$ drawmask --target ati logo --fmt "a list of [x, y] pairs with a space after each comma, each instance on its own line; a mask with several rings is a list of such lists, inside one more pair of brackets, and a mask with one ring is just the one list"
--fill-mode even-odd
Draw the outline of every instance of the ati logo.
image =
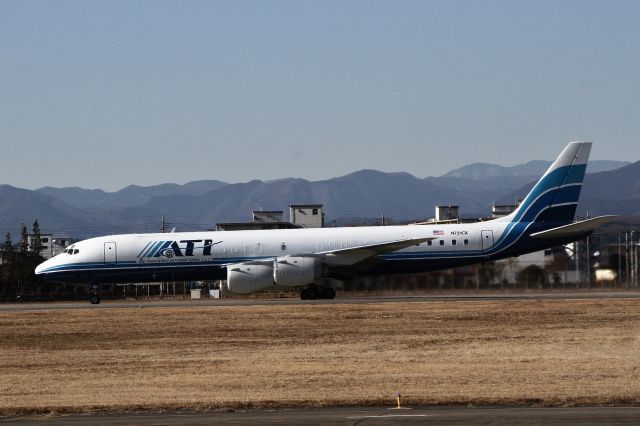
[[[163, 256], [167, 258], [180, 257], [185, 256], [189, 257], [197, 255], [210, 256], [211, 252], [213, 246], [222, 243], [222, 241], [214, 242], [208, 239], [201, 240], [160, 241], [149, 242], [140, 253], [138, 257], [144, 257], [151, 258]], [[204, 243], [202, 244], [195, 245], [198, 243]]]

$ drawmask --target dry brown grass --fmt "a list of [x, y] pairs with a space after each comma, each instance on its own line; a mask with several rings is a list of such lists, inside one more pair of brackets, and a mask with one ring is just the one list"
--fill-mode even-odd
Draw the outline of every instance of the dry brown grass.
[[204, 409], [245, 406], [343, 405], [350, 404], [392, 404], [394, 392], [400, 390], [409, 404], [500, 404], [504, 403], [565, 404], [636, 404], [640, 402], [640, 300], [596, 300], [592, 301], [429, 302], [371, 304], [70, 310], [0, 313], [0, 413], [140, 409]]

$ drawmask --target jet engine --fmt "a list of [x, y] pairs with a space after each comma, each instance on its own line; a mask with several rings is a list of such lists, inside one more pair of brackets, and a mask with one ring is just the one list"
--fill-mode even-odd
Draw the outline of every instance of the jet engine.
[[273, 272], [273, 281], [280, 286], [289, 287], [299, 286], [313, 283], [322, 277], [323, 273], [321, 260], [314, 257], [292, 256], [279, 257], [274, 261]]
[[227, 266], [227, 290], [236, 294], [248, 294], [258, 292], [274, 285], [274, 271], [273, 264], [270, 260], [269, 262], [250, 262], [231, 265]]

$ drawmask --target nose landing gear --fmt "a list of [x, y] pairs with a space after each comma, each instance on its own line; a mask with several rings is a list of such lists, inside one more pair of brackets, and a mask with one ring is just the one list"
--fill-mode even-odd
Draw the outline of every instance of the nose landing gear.
[[96, 284], [92, 284], [91, 287], [91, 294], [90, 299], [89, 299], [91, 304], [99, 304], [101, 300], [101, 286]]

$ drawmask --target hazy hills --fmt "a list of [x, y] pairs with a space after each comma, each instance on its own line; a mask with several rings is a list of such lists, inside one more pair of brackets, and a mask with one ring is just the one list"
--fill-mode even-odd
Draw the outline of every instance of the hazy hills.
[[76, 187], [59, 188], [49, 187], [44, 187], [36, 190], [36, 192], [50, 196], [77, 208], [99, 209], [140, 205], [150, 201], [153, 197], [184, 194], [189, 195], [199, 195], [228, 184], [227, 183], [215, 180], [196, 181], [181, 185], [170, 183], [145, 187], [134, 185], [128, 186], [116, 192], [107, 192], [99, 189], [89, 190]]
[[[451, 171], [444, 175], [444, 177], [457, 177], [473, 179], [480, 179], [492, 177], [523, 176], [539, 176], [543, 174], [550, 165], [552, 161], [537, 160], [533, 160], [526, 163], [509, 167], [483, 163], [474, 163]], [[588, 173], [595, 173], [617, 169], [630, 164], [630, 162], [620, 161], [596, 160], [588, 162]]]
[[[587, 173], [584, 182], [577, 213], [581, 216], [593, 216], [605, 214], [614, 214], [626, 216], [640, 215], [640, 161], [618, 169], [593, 173]], [[503, 202], [508, 202], [519, 196], [528, 192], [535, 182], [533, 181], [515, 190], [498, 201]]]
[[[207, 229], [219, 222], [250, 220], [251, 209], [285, 210], [290, 203], [324, 203], [327, 223], [337, 220], [341, 224], [353, 218], [377, 218], [383, 215], [394, 220], [432, 218], [435, 204], [459, 204], [463, 216], [487, 216], [492, 203], [512, 203], [517, 197], [525, 194], [535, 180], [544, 172], [550, 162], [534, 161], [519, 166], [507, 167], [477, 163], [455, 170], [440, 177], [418, 178], [407, 173], [387, 173], [371, 170], [362, 170], [343, 176], [321, 181], [311, 181], [295, 178], [230, 184], [216, 180], [195, 181], [184, 185], [167, 184], [145, 187], [132, 185], [115, 192], [77, 188], [42, 188], [33, 191], [0, 184], [0, 231], [17, 236], [20, 222], [31, 224], [37, 217], [44, 231], [65, 234], [81, 238], [112, 233], [153, 231], [158, 229], [162, 215], [180, 230]], [[589, 166], [579, 210], [582, 215], [588, 210], [591, 215], [614, 213], [626, 215], [640, 214], [640, 163], [593, 161]]]

